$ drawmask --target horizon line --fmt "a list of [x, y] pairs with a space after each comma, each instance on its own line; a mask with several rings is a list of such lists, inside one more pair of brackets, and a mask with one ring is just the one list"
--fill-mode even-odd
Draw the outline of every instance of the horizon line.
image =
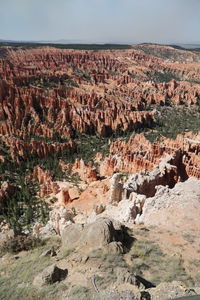
[[170, 45], [200, 45], [200, 42], [155, 42], [151, 41], [139, 42], [127, 42], [129, 43], [121, 42], [101, 42], [93, 41], [93, 42], [78, 40], [67, 40], [63, 39], [55, 40], [19, 40], [5, 39], [1, 39], [0, 37], [0, 43], [30, 43], [47, 44], [51, 44], [76, 45], [82, 44], [85, 45], [131, 45], [145, 44]]

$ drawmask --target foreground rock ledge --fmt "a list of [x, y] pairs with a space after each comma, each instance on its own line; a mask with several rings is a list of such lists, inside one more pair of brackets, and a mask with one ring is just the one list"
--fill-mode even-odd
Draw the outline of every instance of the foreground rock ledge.
[[63, 232], [61, 237], [62, 239], [62, 246], [68, 248], [74, 249], [88, 253], [89, 252], [96, 249], [103, 249], [105, 252], [115, 254], [119, 253], [123, 253], [123, 229], [120, 223], [116, 222], [115, 221], [115, 225], [112, 220], [108, 218], [99, 218], [94, 222], [90, 224], [83, 225], [79, 224], [73, 224], [68, 226]]

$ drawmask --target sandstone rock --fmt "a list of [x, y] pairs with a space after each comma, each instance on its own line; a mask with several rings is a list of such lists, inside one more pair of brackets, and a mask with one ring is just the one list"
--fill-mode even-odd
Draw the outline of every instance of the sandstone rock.
[[73, 188], [69, 188], [68, 192], [69, 191], [70, 200], [71, 198], [72, 202], [75, 198], [76, 199], [80, 197], [80, 192], [78, 188], [76, 187], [71, 187]]
[[48, 224], [51, 224], [57, 233], [57, 234], [61, 235], [63, 230], [68, 226], [73, 223], [74, 213], [73, 211], [63, 206], [57, 208], [55, 207], [49, 214], [49, 219]]
[[103, 248], [105, 252], [110, 254], [114, 255], [118, 254], [117, 255], [125, 253], [124, 252], [124, 248], [122, 243], [121, 242], [117, 242], [113, 241], [115, 242], [111, 242]]
[[[148, 75], [158, 72], [163, 73], [168, 72], [191, 81], [199, 81], [199, 54], [186, 51], [177, 53], [182, 57], [178, 64], [160, 57], [156, 57], [147, 54], [142, 50], [134, 49], [123, 51], [103, 51], [93, 52], [56, 49], [50, 48], [25, 49], [27, 50], [6, 49], [0, 60], [1, 79], [0, 88], [0, 118], [1, 122], [0, 131], [3, 135], [34, 136], [53, 138], [54, 132], [62, 137], [69, 138], [73, 136], [73, 130], [83, 133], [97, 133], [104, 136], [108, 135], [117, 130], [127, 131], [144, 126], [152, 126], [154, 119], [154, 112], [145, 111], [146, 106], [153, 104], [163, 105], [168, 104], [169, 100], [176, 104], [196, 105], [198, 102], [199, 86], [188, 82], [178, 82], [174, 80], [168, 83], [157, 83], [152, 80], [148, 80]], [[90, 79], [87, 83], [85, 76], [80, 74], [86, 70]], [[80, 85], [80, 87], [69, 86], [72, 80]], [[176, 50], [168, 48], [163, 50], [172, 53]], [[74, 65], [78, 68], [79, 72], [73, 72]], [[15, 150], [12, 157], [18, 158]], [[39, 145], [43, 148], [44, 144], [40, 141]], [[24, 150], [20, 155], [25, 156]], [[98, 88], [102, 93], [96, 92]], [[46, 152], [39, 150], [40, 154]], [[54, 148], [59, 152], [59, 147]], [[49, 86], [48, 90], [43, 88]], [[46, 123], [44, 116], [48, 119]]]
[[60, 204], [64, 206], [71, 202], [71, 200], [68, 190], [69, 189], [63, 188], [61, 190], [61, 195], [59, 201]]
[[40, 255], [41, 257], [50, 256], [52, 257], [57, 255], [56, 251], [55, 251], [54, 247], [50, 247], [52, 248], [46, 250]]
[[[168, 139], [164, 138], [160, 141], [152, 144], [141, 134], [131, 136], [128, 142], [118, 140], [112, 143], [110, 147], [110, 155], [101, 162], [100, 167], [100, 176], [111, 176], [115, 171], [120, 172], [127, 172], [131, 174], [143, 171], [143, 172], [152, 171], [158, 165], [160, 173], [167, 172], [167, 177], [172, 176], [168, 180], [168, 185], [173, 186], [172, 173], [174, 170], [174, 180], [184, 180], [192, 176], [198, 179], [200, 178], [199, 160], [200, 146], [199, 142], [200, 138], [200, 134], [185, 133], [185, 134], [177, 136], [176, 140]], [[177, 169], [171, 170], [170, 173], [166, 171], [167, 163], [174, 165]], [[171, 163], [166, 161], [170, 156], [173, 157]], [[163, 162], [159, 160], [163, 158]], [[162, 166], [163, 163], [166, 167]]]
[[129, 284], [137, 286], [138, 288], [145, 289], [145, 286], [139, 281], [135, 275], [130, 273], [130, 271], [129, 271], [125, 268], [117, 268], [116, 272], [117, 274], [117, 284], [129, 283]]
[[89, 162], [86, 166], [84, 160], [82, 159], [76, 159], [75, 163], [73, 164], [65, 164], [65, 163], [61, 161], [60, 164], [63, 170], [66, 171], [70, 169], [72, 173], [73, 174], [77, 174], [79, 175], [81, 180], [87, 182], [85, 183], [89, 183], [97, 180], [98, 178], [98, 173], [96, 167], [93, 166], [92, 162]]
[[[199, 198], [200, 185], [200, 181], [194, 178], [191, 178], [184, 182], [177, 183], [173, 189], [169, 189], [168, 187], [157, 186], [157, 191], [155, 196], [151, 198], [147, 198], [143, 207], [141, 216], [137, 219], [137, 223], [143, 223], [146, 225], [154, 225], [166, 228], [166, 223], [168, 228], [174, 231], [174, 229], [179, 227], [183, 230], [193, 230], [193, 228], [198, 228], [199, 226], [198, 214], [200, 213], [198, 204]], [[191, 221], [187, 222], [185, 221], [191, 219]]]
[[109, 202], [112, 203], [117, 203], [122, 199], [123, 185], [120, 181], [120, 180], [122, 176], [120, 173], [116, 173], [118, 174], [114, 174], [111, 179], [110, 196]]
[[96, 249], [103, 249], [106, 251], [112, 251], [116, 253], [122, 252], [123, 246], [119, 239], [122, 239], [122, 235], [118, 234], [113, 225], [113, 223], [110, 219], [106, 218], [99, 218], [92, 223], [83, 226], [79, 224], [73, 224], [69, 226], [63, 231], [62, 236], [62, 247], [74, 248], [80, 251], [84, 251], [89, 252]]
[[98, 218], [96, 222], [89, 224], [84, 227], [83, 233], [81, 236], [80, 240], [79, 240], [81, 247], [85, 247], [90, 251], [94, 249], [102, 248], [104, 246], [114, 241], [115, 241], [115, 237], [116, 233], [113, 224], [111, 220], [105, 218]]
[[81, 194], [79, 198], [70, 205], [70, 208], [74, 206], [77, 210], [81, 211], [84, 210], [88, 211], [89, 215], [94, 209], [94, 205], [106, 205], [104, 204], [109, 196], [109, 185], [110, 187], [109, 179], [105, 179], [96, 181], [91, 183], [87, 185], [81, 185], [84, 191]]
[[80, 238], [83, 233], [83, 229], [84, 229], [83, 225], [79, 224], [72, 224], [67, 227], [67, 228], [63, 230], [61, 234], [62, 242], [62, 246], [68, 248], [73, 248], [77, 247], [78, 243], [78, 242]]
[[61, 235], [63, 230], [73, 223], [74, 213], [72, 210], [68, 209], [63, 206], [59, 207], [56, 207], [50, 211], [49, 216], [49, 220], [45, 226], [40, 225], [42, 224], [37, 223], [34, 225], [33, 230], [33, 234], [41, 238], [46, 238], [55, 235]]
[[68, 270], [66, 269], [61, 269], [59, 268], [55, 265], [51, 265], [45, 269], [39, 274], [35, 277], [33, 281], [33, 285], [41, 287], [45, 285], [52, 284], [56, 282], [61, 281], [66, 278], [67, 274], [68, 274]]
[[48, 170], [43, 170], [40, 166], [36, 166], [33, 170], [33, 172], [30, 176], [25, 179], [28, 180], [32, 180], [37, 181], [40, 185], [40, 189], [39, 193], [40, 197], [44, 197], [49, 195], [53, 193], [55, 196], [60, 190], [60, 189], [59, 185], [55, 182], [53, 181], [51, 172]]
[[143, 206], [146, 200], [146, 196], [142, 195], [137, 195], [136, 193], [132, 193], [130, 197], [130, 199], [121, 200], [118, 204], [119, 205], [106, 205], [106, 209], [105, 210], [101, 215], [102, 217], [106, 217], [111, 218], [116, 221], [123, 222], [121, 223], [125, 222], [134, 223], [137, 217], [141, 215]]

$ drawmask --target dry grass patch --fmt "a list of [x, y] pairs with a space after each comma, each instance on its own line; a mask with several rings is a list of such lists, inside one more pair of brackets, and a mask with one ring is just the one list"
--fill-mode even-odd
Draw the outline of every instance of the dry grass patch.
[[0, 270], [0, 298], [5, 300], [28, 299], [55, 299], [55, 295], [67, 289], [66, 285], [62, 283], [58, 283], [48, 286], [43, 287], [39, 290], [33, 287], [32, 283], [35, 276], [48, 266], [54, 263], [53, 258], [45, 256], [41, 256], [42, 253], [50, 247], [58, 248], [60, 244], [60, 240], [55, 238], [47, 240], [44, 246], [40, 246], [37, 248], [30, 250], [22, 255], [19, 255], [17, 261], [12, 255], [7, 255], [1, 259]]
[[148, 280], [152, 282], [156, 285], [163, 281], [170, 282], [174, 280], [179, 280], [184, 282], [185, 284], [190, 285], [194, 283], [191, 277], [188, 275], [183, 266], [183, 262], [180, 256], [168, 256], [163, 253], [158, 245], [152, 242], [144, 240], [142, 242], [141, 240], [135, 242], [132, 247], [129, 254], [131, 257], [132, 264], [131, 265], [131, 270], [138, 275], [143, 276]]

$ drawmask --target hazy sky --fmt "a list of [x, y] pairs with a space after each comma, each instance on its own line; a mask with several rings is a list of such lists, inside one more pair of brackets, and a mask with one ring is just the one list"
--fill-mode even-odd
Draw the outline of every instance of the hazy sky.
[[154, 42], [169, 43], [182, 42], [187, 43], [200, 42], [200, 0], [0, 0], [0, 39], [25, 40], [57, 40], [62, 39], [86, 42], [97, 42], [101, 43], [108, 42], [123, 43], [146, 42]]

